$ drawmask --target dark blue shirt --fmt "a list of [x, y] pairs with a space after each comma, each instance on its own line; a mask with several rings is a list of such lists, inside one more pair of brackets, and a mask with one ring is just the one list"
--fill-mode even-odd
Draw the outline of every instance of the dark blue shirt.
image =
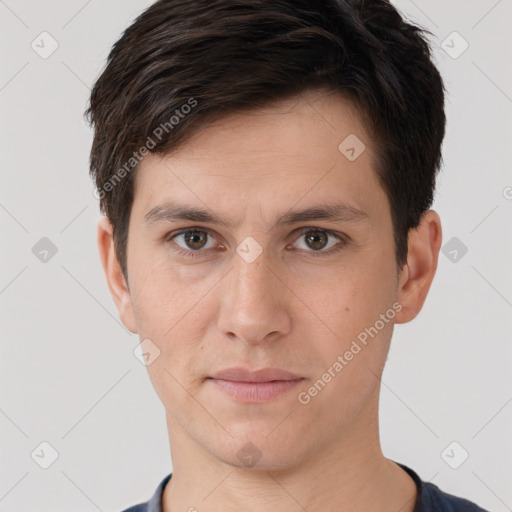
[[[457, 497], [446, 493], [442, 491], [435, 485], [431, 483], [422, 481], [414, 471], [403, 464], [396, 463], [412, 477], [416, 484], [417, 488], [417, 498], [413, 512], [489, 512], [474, 503], [462, 498]], [[162, 498], [164, 487], [172, 476], [172, 472], [161, 481], [153, 495], [149, 501], [131, 507], [122, 512], [162, 512]]]

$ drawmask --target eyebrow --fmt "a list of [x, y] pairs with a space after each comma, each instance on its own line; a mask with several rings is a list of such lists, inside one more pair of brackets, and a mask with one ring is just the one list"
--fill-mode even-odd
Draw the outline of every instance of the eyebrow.
[[[331, 203], [329, 204], [322, 204], [300, 210], [292, 211], [288, 211], [278, 216], [274, 223], [273, 228], [283, 225], [289, 225], [307, 221], [325, 220], [336, 222], [356, 222], [369, 219], [368, 214], [361, 210], [346, 204], [340, 203]], [[220, 225], [232, 229], [238, 227], [240, 223], [235, 223], [225, 217], [206, 210], [177, 203], [166, 202], [156, 206], [146, 213], [143, 220], [143, 224], [148, 227], [162, 221], [171, 222], [179, 220], [185, 220], [195, 222], [200, 222]]]

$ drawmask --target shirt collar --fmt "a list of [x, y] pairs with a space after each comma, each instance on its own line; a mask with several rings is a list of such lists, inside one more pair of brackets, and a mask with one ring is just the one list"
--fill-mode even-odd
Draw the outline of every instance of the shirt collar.
[[168, 475], [161, 481], [153, 495], [147, 503], [147, 512], [163, 512], [162, 501], [163, 493], [165, 486], [170, 479], [172, 475], [172, 473]]
[[410, 468], [400, 463], [393, 461], [396, 464], [402, 468], [412, 478], [416, 485], [417, 495], [413, 512], [424, 512], [424, 497], [425, 487], [422, 481], [417, 473]]
[[[147, 503], [146, 512], [163, 512], [162, 500], [164, 488], [173, 475], [171, 473], [165, 477], [159, 484], [153, 495]], [[423, 484], [419, 476], [410, 468], [400, 463], [393, 461], [403, 469], [415, 482], [417, 489], [417, 496], [414, 509], [414, 512], [424, 512], [422, 495], [424, 490]]]

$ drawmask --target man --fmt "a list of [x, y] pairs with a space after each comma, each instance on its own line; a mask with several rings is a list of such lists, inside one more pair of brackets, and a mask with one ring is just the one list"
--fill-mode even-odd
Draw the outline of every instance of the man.
[[184, 2], [159, 0], [139, 16], [114, 45], [106, 67], [93, 89], [87, 114], [95, 130], [90, 165], [104, 217], [98, 225], [98, 244], [108, 284], [124, 325], [139, 336], [151, 381], [165, 408], [174, 471], [163, 479], [150, 500], [128, 511], [340, 511], [482, 511], [479, 506], [422, 481], [411, 468], [386, 458], [380, 448], [378, 418], [380, 381], [395, 324], [411, 321], [421, 310], [436, 270], [442, 235], [439, 215], [431, 209], [445, 128], [444, 86], [421, 29], [405, 22], [388, 1], [291, 1], [199, 0]]

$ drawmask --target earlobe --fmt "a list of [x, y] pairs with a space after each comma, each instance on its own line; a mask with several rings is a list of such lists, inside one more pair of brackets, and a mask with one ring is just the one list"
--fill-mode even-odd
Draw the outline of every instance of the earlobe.
[[110, 292], [120, 315], [121, 320], [127, 329], [134, 333], [138, 333], [130, 292], [116, 255], [113, 237], [113, 229], [111, 224], [106, 217], [102, 217], [98, 222], [97, 231], [97, 241], [102, 265]]
[[433, 210], [427, 210], [422, 216], [420, 224], [417, 228], [409, 231], [408, 251], [407, 262], [401, 272], [397, 294], [397, 300], [402, 306], [402, 310], [395, 316], [395, 323], [407, 323], [416, 317], [422, 308], [434, 277], [437, 268], [438, 258], [442, 240], [442, 229], [439, 215]]

